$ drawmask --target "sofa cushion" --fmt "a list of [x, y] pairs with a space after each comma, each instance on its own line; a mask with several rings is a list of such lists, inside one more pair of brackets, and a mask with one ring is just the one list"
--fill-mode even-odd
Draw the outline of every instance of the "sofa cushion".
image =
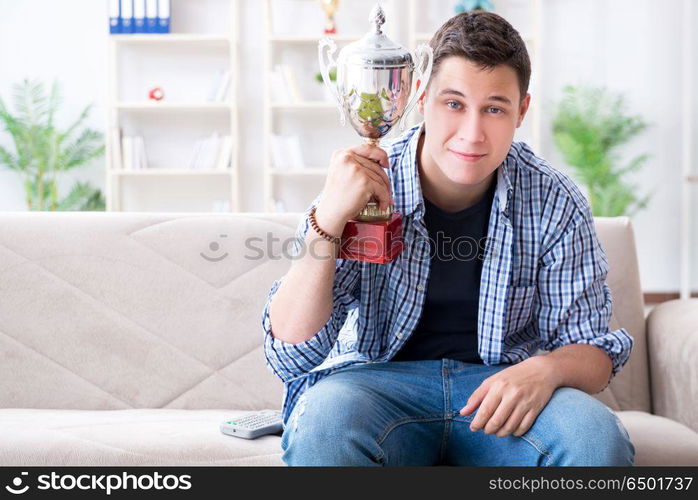
[[[121, 465], [241, 465], [282, 466], [280, 436], [266, 436], [253, 440], [245, 440], [221, 434], [218, 428], [219, 422], [247, 411], [143, 409], [102, 411], [28, 409], [1, 409], [0, 414], [0, 465]], [[619, 411], [618, 415], [636, 449], [636, 465], [698, 465], [698, 434], [673, 420], [638, 411]]]
[[119, 466], [170, 465], [244, 465], [267, 466], [284, 465], [281, 458], [280, 436], [270, 435], [253, 440], [242, 439], [222, 434], [219, 429], [219, 423], [230, 417], [250, 413], [245, 411], [205, 410], [140, 409], [96, 411], [90, 410], [10, 409], [0, 409], [0, 466], [43, 465], [114, 465]]
[[626, 364], [602, 393], [595, 396], [614, 410], [627, 410], [650, 411], [650, 389], [647, 346], [644, 310], [635, 240], [631, 222], [628, 217], [596, 217], [594, 221], [600, 243], [606, 254], [609, 266], [607, 281], [613, 300], [613, 310], [609, 327], [613, 330], [624, 327], [634, 339], [634, 343], [630, 358]]
[[[299, 214], [146, 214], [82, 212], [31, 212], [27, 213], [0, 213], [0, 360], [0, 407], [117, 410], [137, 408], [199, 409], [234, 408], [249, 410], [281, 406], [283, 386], [265, 365], [262, 347], [261, 311], [272, 281], [285, 273], [291, 261], [279, 257], [282, 246], [295, 232]], [[275, 237], [272, 253], [266, 249]]]
[[642, 466], [698, 466], [698, 433], [678, 422], [659, 416], [639, 411], [620, 411], [616, 413], [628, 432], [630, 439], [636, 449], [635, 465]]

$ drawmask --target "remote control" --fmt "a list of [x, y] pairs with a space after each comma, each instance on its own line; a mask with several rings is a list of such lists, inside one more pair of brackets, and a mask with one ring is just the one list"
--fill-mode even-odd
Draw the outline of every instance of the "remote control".
[[282, 429], [282, 425], [281, 412], [274, 410], [264, 410], [233, 418], [225, 421], [220, 424], [220, 429], [222, 433], [229, 435], [246, 439], [254, 439], [263, 435], [279, 433]]

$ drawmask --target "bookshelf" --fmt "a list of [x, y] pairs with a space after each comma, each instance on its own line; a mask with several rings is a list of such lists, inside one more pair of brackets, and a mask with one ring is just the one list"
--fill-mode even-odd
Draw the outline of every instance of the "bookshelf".
[[[323, 187], [331, 154], [338, 148], [360, 143], [361, 139], [349, 124], [341, 127], [336, 103], [325, 96], [324, 84], [315, 81], [314, 76], [319, 70], [317, 50], [319, 40], [324, 37], [324, 12], [317, 1], [288, 0], [264, 0], [265, 33], [264, 64], [265, 71], [264, 114], [264, 151], [263, 166], [265, 210], [270, 211], [303, 211]], [[356, 0], [350, 4], [341, 1], [336, 16], [338, 34], [329, 36], [337, 43], [338, 50], [363, 36], [369, 30], [368, 15], [376, 0]], [[279, 167], [274, 163], [272, 142], [273, 135], [299, 135], [304, 168]], [[272, 74], [279, 63], [293, 68], [301, 95], [295, 100], [275, 99], [272, 90]], [[385, 25], [386, 34], [393, 39], [399, 39], [397, 31], [401, 25], [399, 14], [394, 10], [403, 3], [399, 0], [381, 1], [389, 22]], [[293, 23], [284, 23], [287, 9], [293, 9]], [[296, 22], [299, 18], [306, 22]]]
[[[349, 124], [341, 128], [335, 103], [322, 97], [322, 85], [309, 81], [310, 73], [319, 71], [317, 60], [318, 41], [325, 36], [322, 32], [324, 16], [318, 2], [295, 0], [265, 0], [265, 47], [264, 138], [265, 142], [263, 164], [265, 209], [269, 211], [302, 211], [322, 189], [330, 156], [335, 149], [359, 143], [360, 139]], [[427, 43], [436, 29], [453, 14], [453, 3], [436, 0], [390, 0], [381, 3], [386, 12], [387, 23], [383, 26], [388, 37], [413, 51], [419, 43]], [[542, 14], [542, 0], [501, 0], [496, 2], [497, 11], [519, 29], [527, 44], [532, 59], [533, 73], [530, 90], [532, 95], [536, 92], [540, 65]], [[331, 36], [340, 51], [346, 44], [358, 39], [368, 30], [368, 15], [375, 2], [358, 0], [349, 7], [346, 2], [341, 2], [337, 15], [338, 34]], [[272, 156], [272, 135], [286, 133], [308, 135], [301, 143], [306, 168], [276, 168]], [[276, 102], [272, 95], [272, 72], [281, 61], [297, 71], [303, 96], [294, 102]], [[540, 151], [541, 135], [540, 105], [535, 98], [524, 122], [514, 139], [527, 141], [536, 151]], [[294, 23], [283, 26], [273, 17], [278, 9], [294, 4], [297, 8], [307, 8], [315, 2], [315, 11], [293, 12]], [[295, 21], [310, 18], [318, 27], [316, 32], [310, 32]], [[415, 108], [406, 120], [406, 126], [417, 124], [421, 117]], [[391, 131], [390, 136], [401, 133], [397, 128]], [[341, 15], [354, 16], [350, 21]]]
[[[107, 59], [108, 67], [106, 170], [106, 211], [203, 212], [240, 210], [238, 151], [239, 147], [237, 93], [238, 89], [239, 0], [206, 0], [197, 6], [186, 0], [171, 0], [171, 34], [109, 34]], [[121, 136], [143, 136], [147, 160], [145, 168], [127, 170]], [[197, 169], [191, 168], [197, 143], [212, 135], [230, 136], [229, 149], [211, 143], [208, 158]], [[215, 88], [227, 71], [231, 74], [226, 98], [219, 102], [215, 98]], [[161, 101], [148, 100], [148, 89], [158, 86], [163, 89], [165, 96]]]

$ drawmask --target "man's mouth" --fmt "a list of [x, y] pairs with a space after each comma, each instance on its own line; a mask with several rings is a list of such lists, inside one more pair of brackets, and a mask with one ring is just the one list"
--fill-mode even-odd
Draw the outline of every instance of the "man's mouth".
[[466, 152], [458, 152], [451, 150], [449, 150], [452, 154], [462, 161], [471, 162], [475, 162], [487, 155], [485, 154], [477, 154]]

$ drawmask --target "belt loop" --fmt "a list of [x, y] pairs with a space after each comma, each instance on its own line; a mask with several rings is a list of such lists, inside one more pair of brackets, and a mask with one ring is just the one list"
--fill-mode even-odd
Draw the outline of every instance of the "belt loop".
[[442, 358], [442, 371], [447, 372], [445, 371], [449, 371], [452, 367], [452, 364], [450, 359], [448, 358]]

